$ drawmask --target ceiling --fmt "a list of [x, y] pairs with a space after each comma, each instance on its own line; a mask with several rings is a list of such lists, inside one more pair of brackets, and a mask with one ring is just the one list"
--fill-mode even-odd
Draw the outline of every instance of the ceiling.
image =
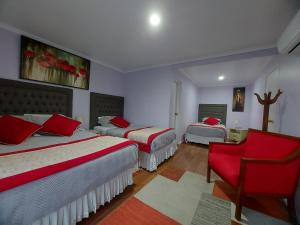
[[[273, 56], [268, 56], [266, 57], [258, 57], [247, 59], [238, 60], [211, 64], [196, 66], [180, 69], [180, 71], [196, 84], [200, 87], [230, 86], [237, 85], [248, 85], [255, 81], [256, 78], [260, 76], [263, 70], [271, 60]], [[222, 75], [226, 79], [219, 81], [217, 78]]]
[[[49, 1], [33, 0], [0, 0], [0, 23], [4, 24], [72, 50], [97, 62], [101, 62], [124, 72], [204, 58], [250, 50], [273, 47], [284, 28], [300, 6], [300, 0], [190, 0], [186, 1], [178, 0], [86, 0], [53, 0]], [[155, 29], [149, 27], [147, 19], [149, 14], [154, 11], [161, 15], [161, 26]]]

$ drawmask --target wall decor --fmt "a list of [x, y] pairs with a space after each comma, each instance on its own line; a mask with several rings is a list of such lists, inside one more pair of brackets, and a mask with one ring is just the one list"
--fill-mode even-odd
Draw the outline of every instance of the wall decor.
[[233, 98], [232, 111], [235, 112], [244, 112], [245, 96], [245, 87], [238, 87], [233, 89]]
[[81, 57], [57, 48], [48, 45], [24, 36], [21, 36], [21, 46], [20, 75], [21, 79], [31, 80], [38, 81], [72, 87], [84, 89], [89, 89], [90, 65], [90, 61]]

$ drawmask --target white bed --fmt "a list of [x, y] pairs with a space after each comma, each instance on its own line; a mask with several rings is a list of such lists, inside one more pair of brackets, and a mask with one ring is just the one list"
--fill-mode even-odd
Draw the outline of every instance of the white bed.
[[[155, 171], [160, 164], [167, 159], [174, 155], [177, 149], [176, 136], [175, 132], [173, 130], [169, 130], [169, 131], [162, 134], [158, 136], [153, 140], [150, 151], [146, 152], [140, 149], [139, 150], [139, 167], [143, 168], [149, 171]], [[132, 125], [127, 128], [123, 128], [103, 126], [95, 126], [94, 129], [97, 133], [117, 137], [124, 137], [124, 134], [128, 131], [143, 127], [144, 126], [136, 126]], [[135, 138], [131, 140], [137, 141]]]
[[[13, 188], [5, 191], [0, 192], [0, 224], [7, 225], [73, 225], [84, 218], [88, 217], [90, 212], [96, 212], [97, 208], [109, 201], [117, 195], [123, 192], [125, 188], [133, 183], [132, 173], [137, 169], [137, 146], [133, 144], [119, 151], [113, 152], [96, 159], [72, 168]], [[80, 130], [70, 137], [38, 136], [29, 138], [23, 143], [19, 145], [0, 145], [0, 153], [10, 153], [15, 151], [28, 149], [60, 143], [66, 143], [72, 141], [79, 140], [95, 136], [95, 133]], [[0, 167], [0, 172], [4, 169]]]
[[209, 125], [202, 122], [200, 123], [194, 123], [188, 126], [185, 135], [185, 141], [188, 142], [198, 143], [206, 145], [209, 145], [210, 142], [223, 142], [225, 141], [227, 137], [227, 133], [226, 128], [225, 126], [221, 124], [215, 125]]

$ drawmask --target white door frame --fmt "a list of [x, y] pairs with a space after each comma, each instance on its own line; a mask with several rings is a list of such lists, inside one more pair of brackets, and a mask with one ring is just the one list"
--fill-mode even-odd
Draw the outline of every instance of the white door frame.
[[170, 123], [170, 127], [174, 128], [176, 133], [177, 141], [179, 143], [181, 142], [180, 131], [181, 125], [180, 121], [181, 115], [181, 102], [182, 82], [177, 80], [172, 83], [171, 103], [171, 108]]

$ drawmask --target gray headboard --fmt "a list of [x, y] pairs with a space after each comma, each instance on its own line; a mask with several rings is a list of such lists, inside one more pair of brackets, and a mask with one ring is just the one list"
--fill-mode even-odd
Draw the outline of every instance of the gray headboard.
[[39, 114], [45, 114], [60, 113], [67, 116], [72, 116], [72, 109], [73, 91], [72, 89], [55, 87], [51, 86], [43, 85], [32, 83], [17, 81], [4, 79], [0, 79], [0, 115], [6, 114], [21, 115], [28, 113]]
[[99, 116], [123, 116], [124, 112], [124, 97], [118, 96], [109, 95], [91, 92], [90, 95], [90, 128], [92, 128], [97, 125]]
[[211, 116], [221, 119], [221, 123], [224, 125], [226, 125], [227, 111], [227, 104], [199, 104], [198, 115], [198, 122], [202, 122], [202, 118]]

